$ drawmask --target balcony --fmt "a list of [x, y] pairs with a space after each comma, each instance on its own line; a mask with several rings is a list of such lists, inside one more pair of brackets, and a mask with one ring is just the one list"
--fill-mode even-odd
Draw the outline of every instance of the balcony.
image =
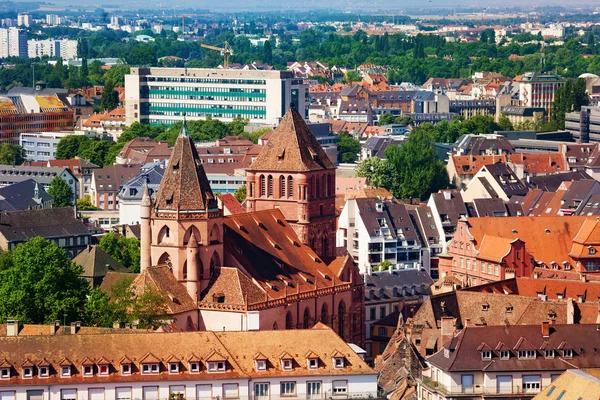
[[525, 395], [528, 397], [532, 397], [541, 392], [542, 389], [535, 389], [535, 390], [524, 388], [519, 385], [514, 385], [510, 388], [505, 388], [487, 387], [487, 388], [482, 385], [474, 385], [470, 387], [463, 387], [462, 385], [446, 386], [433, 380], [428, 377], [423, 377], [420, 383], [424, 386], [437, 392], [447, 396], [450, 395], [453, 397], [472, 397], [473, 394], [481, 394], [489, 396], [496, 396], [501, 397], [512, 394]]

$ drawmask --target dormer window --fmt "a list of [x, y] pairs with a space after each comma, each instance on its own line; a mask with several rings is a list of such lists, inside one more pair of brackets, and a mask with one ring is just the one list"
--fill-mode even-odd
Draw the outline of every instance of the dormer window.
[[255, 362], [255, 366], [257, 371], [266, 371], [266, 360], [256, 360]]
[[10, 368], [1, 368], [0, 371], [0, 379], [9, 379], [10, 377]]
[[144, 363], [146, 364], [142, 364], [142, 374], [158, 374], [159, 372], [159, 364], [157, 363]]
[[225, 371], [225, 362], [223, 361], [211, 361], [213, 362], [208, 362], [208, 371], [211, 372], [218, 372]]
[[563, 355], [565, 358], [569, 358], [573, 357], [573, 350], [571, 349], [564, 349], [563, 351]]
[[482, 312], [483, 311], [489, 311], [490, 306], [488, 305], [490, 304], [485, 303], [481, 305]]
[[179, 363], [177, 362], [171, 362], [168, 364], [169, 368], [169, 373], [171, 374], [175, 374], [179, 373]]
[[340, 368], [344, 368], [344, 358], [340, 357], [336, 357], [333, 359], [334, 363], [334, 368], [338, 369]]
[[593, 247], [588, 247], [588, 254], [591, 255], [595, 255], [596, 253], [596, 249]]
[[501, 352], [500, 350], [500, 357], [502, 360], [506, 360], [510, 359], [510, 351], [506, 350], [502, 350]]
[[482, 361], [483, 360], [491, 360], [492, 356], [492, 352], [488, 350], [485, 350], [481, 352]]
[[312, 369], [313, 370], [318, 368], [318, 359], [315, 358], [311, 358], [307, 360], [308, 362], [308, 369]]
[[[71, 375], [71, 366], [61, 366], [61, 377], [70, 377]], [[84, 374], [85, 376], [85, 371]]]
[[98, 375], [102, 376], [106, 376], [109, 375], [109, 365], [107, 364], [100, 364], [98, 367]]
[[288, 371], [288, 370], [292, 370], [292, 359], [284, 359], [281, 361], [282, 367], [282, 369]]
[[[84, 365], [83, 368], [83, 376], [85, 377], [89, 377], [93, 376], [93, 366], [91, 365]], [[66, 368], [68, 367], [64, 367], [62, 368]]]
[[33, 368], [31, 367], [23, 367], [23, 377], [26, 378], [32, 378], [33, 376]]
[[536, 358], [536, 354], [535, 350], [519, 350], [518, 354], [518, 358], [521, 359], [534, 359]]
[[131, 369], [132, 371], [131, 364], [129, 363], [123, 363], [125, 364], [121, 364], [121, 375], [126, 376], [131, 375]]
[[545, 352], [545, 358], [550, 359], [554, 358], [554, 350], [552, 349], [546, 349]]
[[200, 372], [200, 369], [199, 362], [190, 362], [189, 365], [189, 372], [195, 374]]
[[45, 378], [49, 377], [49, 367], [47, 366], [40, 366], [38, 369], [38, 376], [41, 378]]

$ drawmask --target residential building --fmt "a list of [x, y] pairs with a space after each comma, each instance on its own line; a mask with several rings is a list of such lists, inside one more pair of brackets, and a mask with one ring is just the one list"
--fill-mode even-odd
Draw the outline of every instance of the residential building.
[[545, 120], [546, 116], [546, 112], [545, 108], [541, 107], [534, 107], [518, 106], [510, 105], [508, 106], [502, 106], [501, 109], [500, 115], [506, 116], [511, 123], [515, 125], [530, 121], [534, 123], [537, 123]]
[[[76, 323], [64, 335], [56, 325], [39, 327], [37, 336], [20, 334], [17, 321], [10, 321], [5, 336], [0, 339], [0, 346], [6, 349], [4, 362], [0, 370], [4, 377], [0, 382], [0, 391], [7, 400], [22, 400], [35, 397], [56, 400], [72, 398], [109, 399], [141, 399], [154, 400], [170, 398], [209, 399], [214, 398], [249, 400], [266, 398], [279, 399], [294, 397], [323, 399], [348, 397], [373, 398], [377, 396], [377, 374], [331, 329], [321, 324], [313, 329], [283, 331], [223, 332], [185, 332], [155, 333], [132, 330], [77, 327]], [[79, 333], [96, 329], [96, 334]]]
[[61, 58], [64, 60], [72, 60], [77, 58], [77, 40], [61, 39], [62, 40], [54, 39], [31, 39], [27, 41], [28, 53], [28, 58], [40, 58], [44, 57], [57, 58]]
[[217, 197], [219, 208], [223, 211], [223, 215], [225, 216], [245, 213], [246, 211], [240, 202], [230, 193], [225, 193], [227, 194], [222, 194]]
[[142, 166], [138, 164], [116, 164], [114, 165], [109, 165], [93, 170], [90, 186], [90, 196], [93, 205], [105, 211], [111, 210], [115, 211], [119, 211], [119, 194], [125, 182], [129, 181], [139, 175]]
[[47, 164], [50, 167], [58, 167], [62, 168], [65, 167], [77, 178], [79, 185], [77, 192], [78, 198], [82, 198], [86, 196], [90, 196], [90, 187], [92, 180], [93, 171], [101, 167], [82, 159], [76, 157], [69, 160], [49, 160]]
[[361, 145], [360, 156], [361, 160], [372, 157], [385, 158], [385, 152], [389, 146], [394, 146], [401, 147], [402, 143], [406, 140], [405, 136], [382, 135], [380, 136], [376, 136], [370, 137]]
[[574, 139], [581, 143], [597, 142], [600, 141], [600, 107], [590, 106], [583, 106], [579, 112], [574, 112], [566, 113], [565, 118], [565, 127], [572, 135]]
[[167, 161], [161, 161], [163, 162], [147, 164], [141, 167], [138, 175], [122, 184], [118, 195], [119, 207], [119, 220], [121, 224], [134, 225], [141, 223], [141, 204], [145, 186], [147, 187], [149, 195], [153, 200], [164, 174]]
[[68, 168], [62, 167], [27, 166], [23, 165], [18, 166], [12, 165], [0, 165], [0, 187], [14, 184], [32, 179], [40, 185], [47, 191], [53, 179], [58, 176], [66, 182], [72, 188], [74, 199], [78, 199], [78, 194], [79, 184], [78, 180]]
[[335, 228], [336, 222], [335, 199], [335, 172], [336, 168], [322, 148], [298, 111], [291, 109], [281, 121], [256, 159], [247, 170], [247, 192], [246, 207], [249, 212], [276, 208], [280, 209], [302, 242], [315, 250], [318, 256], [328, 260], [335, 258]]
[[103, 113], [95, 113], [83, 122], [81, 126], [81, 130], [95, 132], [95, 133], [109, 136], [116, 142], [126, 127], [125, 107], [118, 107], [110, 111], [106, 111]]
[[[83, 272], [79, 275], [89, 282], [91, 287], [94, 288], [99, 287], [108, 271], [113, 271], [119, 273], [128, 273], [130, 271], [101, 248], [96, 245], [89, 245], [78, 254], [78, 255], [73, 258], [73, 262], [83, 268]], [[135, 275], [131, 274], [132, 279]]]
[[477, 135], [471, 134], [462, 135], [453, 146], [452, 153], [453, 155], [462, 156], [470, 155], [477, 156], [490, 156], [494, 155], [498, 156], [504, 154], [510, 154], [515, 153], [515, 148], [505, 136], [494, 134]]
[[0, 96], [0, 109], [3, 111], [0, 114], [0, 142], [18, 144], [21, 133], [32, 132], [49, 132], [72, 131], [74, 126], [74, 114], [67, 104], [60, 100], [58, 96], [54, 95], [42, 95], [42, 93], [32, 94], [22, 94], [14, 95], [10, 93], [6, 96]]
[[171, 153], [171, 150], [168, 146], [167, 142], [162, 141], [158, 142], [148, 137], [136, 137], [136, 138], [126, 143], [116, 158], [116, 163], [122, 165], [133, 164], [144, 165], [150, 163], [156, 163], [168, 159]]
[[19, 13], [17, 17], [17, 26], [22, 26], [29, 27], [32, 25], [33, 21], [32, 16], [28, 13]]
[[550, 73], [530, 72], [522, 75], [519, 81], [520, 88], [519, 91], [519, 97], [520, 105], [523, 106], [544, 109], [548, 118], [550, 118], [555, 95], [557, 90], [565, 84], [565, 80], [561, 77], [555, 74]]
[[[427, 272], [413, 269], [405, 270], [384, 270], [364, 276], [365, 286], [365, 319], [367, 360], [374, 360], [378, 354], [382, 354], [385, 345], [379, 343], [388, 341], [382, 339], [391, 337], [398, 323], [398, 314], [404, 319], [412, 317], [431, 292], [430, 287], [433, 281]], [[393, 323], [393, 329], [385, 334], [380, 334], [375, 325], [396, 312], [395, 322], [386, 320], [386, 324]], [[373, 336], [382, 336], [378, 343], [374, 343]]]
[[513, 170], [505, 164], [497, 162], [498, 163], [485, 165], [478, 170], [464, 190], [462, 190], [462, 196], [465, 201], [469, 202], [479, 198], [499, 198], [507, 202], [513, 196], [522, 196], [528, 193], [528, 188], [521, 182]]
[[27, 45], [27, 31], [14, 27], [8, 28], [0, 28], [0, 58], [14, 57], [27, 58], [28, 54]]
[[36, 237], [40, 236], [53, 242], [65, 250], [65, 254], [70, 258], [74, 257], [91, 243], [92, 232], [79, 220], [75, 218], [74, 210], [70, 207], [63, 208], [49, 208], [2, 212], [2, 223], [0, 227], [0, 248], [6, 251], [12, 250], [18, 245]]
[[53, 197], [47, 193], [42, 185], [37, 183], [34, 179], [29, 179], [6, 186], [0, 188], [0, 211], [12, 211], [43, 208], [51, 208], [53, 204]]
[[[336, 257], [329, 261], [304, 244], [297, 235], [293, 224], [287, 221], [283, 209], [270, 208], [224, 217], [209, 183], [195, 147], [184, 122], [154, 202], [145, 188], [142, 200], [141, 225], [141, 274], [133, 285], [142, 293], [148, 284], [177, 298], [179, 303], [171, 305], [171, 315], [176, 318], [174, 325], [177, 330], [194, 330], [203, 329], [219, 331], [258, 329], [265, 330], [308, 328], [320, 321], [333, 327], [344, 338], [360, 346], [364, 344], [364, 285], [355, 265], [347, 255]], [[282, 172], [292, 168], [301, 170], [293, 175], [303, 177], [305, 167], [328, 159], [310, 134], [300, 116], [293, 110], [288, 112], [255, 162], [259, 171], [267, 171], [279, 158]], [[298, 179], [289, 186], [298, 200], [304, 180]], [[315, 158], [298, 155], [300, 151], [314, 154]], [[328, 170], [317, 169], [323, 176]], [[285, 151], [283, 161], [277, 156]]]
[[573, 271], [590, 274], [600, 271], [600, 264], [597, 260], [595, 234], [599, 228], [594, 217], [572, 216], [567, 218], [558, 216], [540, 216], [538, 217], [506, 217], [502, 218], [482, 217], [459, 221], [457, 230], [446, 254], [440, 256], [440, 276], [453, 275], [465, 282], [475, 279], [478, 284], [515, 277], [531, 276], [534, 268], [540, 266], [556, 270]]
[[399, 311], [394, 311], [385, 317], [373, 323], [371, 327], [372, 328], [371, 335], [371, 359], [376, 359], [382, 355], [389, 344], [391, 338], [395, 332], [397, 327], [403, 316]]
[[25, 151], [28, 161], [32, 161], [36, 162], [54, 160], [56, 157], [56, 149], [59, 142], [63, 137], [74, 135], [83, 135], [83, 132], [66, 131], [68, 132], [48, 132], [26, 133], [21, 133], [20, 135], [19, 144]]
[[231, 121], [238, 116], [249, 120], [251, 124], [274, 125], [279, 122], [292, 103], [301, 115], [305, 115], [305, 89], [303, 81], [295, 78], [293, 72], [289, 71], [242, 70], [179, 68], [132, 68], [130, 74], [125, 79], [126, 125], [136, 121], [153, 125], [170, 124], [182, 121], [185, 114], [189, 120], [210, 117], [224, 121]]
[[476, 115], [495, 116], [496, 110], [496, 99], [477, 99], [473, 100], [449, 100], [449, 112], [462, 116], [466, 119], [470, 119]]
[[472, 399], [482, 399], [492, 395], [505, 395], [518, 394], [520, 398], [531, 398], [543, 390], [569, 368], [597, 368], [600, 362], [594, 349], [598, 340], [599, 333], [596, 324], [584, 325], [560, 325], [542, 321], [542, 324], [475, 327], [466, 327], [455, 337], [449, 336], [442, 349], [428, 358], [430, 369], [423, 372], [423, 378], [418, 380], [418, 400], [432, 398], [445, 399], [468, 395]]
[[576, 400], [588, 398], [588, 397], [593, 398], [595, 394], [600, 393], [600, 370], [597, 368], [585, 368], [583, 369], [570, 369], [566, 371], [557, 378], [540, 393], [533, 397], [534, 400]]
[[468, 217], [467, 210], [460, 191], [453, 189], [448, 190], [443, 190], [436, 193], [432, 193], [428, 201], [427, 205], [431, 210], [439, 236], [439, 241], [443, 246], [443, 253], [447, 253], [447, 245], [451, 240], [458, 224], [459, 220]]

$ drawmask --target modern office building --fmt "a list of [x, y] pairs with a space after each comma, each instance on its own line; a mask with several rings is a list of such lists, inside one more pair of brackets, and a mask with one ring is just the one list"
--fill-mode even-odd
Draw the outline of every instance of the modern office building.
[[292, 103], [301, 115], [305, 115], [305, 87], [302, 80], [295, 78], [291, 71], [280, 71], [174, 68], [138, 68], [134, 67], [125, 78], [126, 125], [136, 122], [147, 123], [153, 125], [169, 125], [183, 120], [184, 114], [188, 120], [212, 118], [227, 122], [237, 117], [248, 119], [251, 124], [277, 125]]
[[83, 134], [83, 132], [66, 131], [64, 132], [50, 132], [28, 133], [21, 133], [19, 142], [20, 146], [24, 148], [28, 161], [46, 161], [55, 159], [56, 150], [59, 142], [64, 137], [72, 135]]
[[583, 106], [579, 112], [566, 113], [565, 118], [565, 127], [572, 135], [574, 139], [581, 143], [598, 142], [600, 141], [600, 107]]
[[4, 29], [0, 29], [0, 58], [15, 57], [27, 58], [27, 32], [21, 29], [13, 27]]
[[565, 79], [555, 74], [534, 72], [524, 74], [520, 80], [519, 100], [522, 106], [538, 108], [544, 108], [546, 112], [546, 117], [550, 117], [556, 91], [565, 84]]

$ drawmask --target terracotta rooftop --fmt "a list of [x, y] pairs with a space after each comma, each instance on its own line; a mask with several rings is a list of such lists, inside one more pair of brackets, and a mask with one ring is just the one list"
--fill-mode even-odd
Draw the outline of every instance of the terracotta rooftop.
[[186, 211], [213, 210], [217, 208], [217, 202], [198, 156], [196, 149], [184, 122], [171, 154], [170, 161], [162, 180], [156, 196], [155, 211]]
[[248, 170], [257, 171], [280, 170], [300, 172], [321, 170], [326, 169], [334, 169], [335, 167], [320, 145], [302, 117], [295, 109], [290, 109], [284, 116], [265, 146]]
[[133, 286], [136, 294], [140, 295], [149, 289], [157, 291], [162, 294], [167, 309], [170, 314], [179, 314], [188, 311], [197, 309], [197, 303], [189, 295], [186, 288], [177, 280], [168, 266], [164, 265], [160, 265], [147, 268], [134, 279]]
[[232, 214], [236, 214], [245, 213], [246, 211], [240, 202], [230, 193], [226, 193], [218, 196], [218, 200], [219, 199], [224, 210], [226, 209]]
[[521, 153], [517, 153], [509, 155], [509, 163], [523, 166], [523, 171], [530, 175], [545, 174], [568, 170], [565, 160], [561, 154], [557, 153], [533, 153], [529, 154]]
[[457, 175], [474, 175], [485, 165], [494, 164], [499, 162], [506, 163], [507, 159], [507, 154], [502, 154], [500, 155], [478, 155], [452, 156], [452, 158], [455, 168]]

